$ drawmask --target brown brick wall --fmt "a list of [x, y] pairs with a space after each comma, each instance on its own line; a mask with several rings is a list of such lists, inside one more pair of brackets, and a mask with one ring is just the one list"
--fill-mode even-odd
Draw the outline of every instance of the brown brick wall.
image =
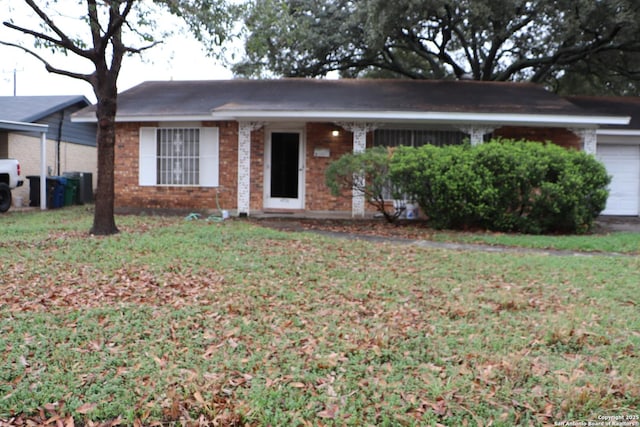
[[[328, 211], [351, 211], [351, 199], [347, 197], [333, 197], [325, 183], [325, 171], [329, 164], [344, 154], [353, 151], [353, 134], [329, 123], [307, 123], [306, 128], [306, 135], [307, 147], [306, 151], [305, 206], [307, 210]], [[314, 149], [328, 149], [331, 157], [314, 157]], [[336, 138], [330, 133], [335, 129], [341, 133]]]
[[[207, 122], [202, 125], [219, 127], [220, 136], [219, 153], [220, 188], [139, 186], [139, 127], [144, 126], [156, 127], [159, 123], [119, 123], [117, 133], [115, 175], [116, 195], [116, 208], [155, 209], [215, 209], [215, 193], [218, 191], [221, 208], [232, 210], [237, 207], [237, 150], [238, 122]], [[305, 210], [330, 210], [347, 211], [351, 209], [351, 197], [333, 197], [326, 186], [324, 174], [329, 163], [344, 154], [352, 151], [353, 134], [329, 123], [308, 123], [305, 128], [306, 142]], [[262, 128], [251, 133], [251, 211], [263, 210], [264, 185], [264, 166], [265, 130]], [[329, 149], [330, 157], [314, 157], [315, 148]], [[340, 130], [340, 135], [336, 137], [331, 135], [331, 130]]]
[[582, 149], [580, 138], [570, 131], [564, 128], [552, 128], [530, 127], [501, 127], [493, 132], [493, 136], [511, 139], [521, 140], [521, 139], [534, 141], [545, 142], [549, 141], [553, 143], [567, 148]]
[[[139, 126], [158, 126], [158, 123], [124, 123], [118, 125], [117, 135], [115, 175], [116, 195], [116, 208], [205, 210], [216, 208], [215, 197], [217, 191], [222, 209], [234, 210], [237, 206], [238, 123], [234, 121], [206, 122], [202, 126], [218, 127], [220, 139], [219, 144], [219, 188], [183, 187], [142, 187], [138, 186]], [[342, 197], [333, 197], [325, 184], [325, 171], [330, 163], [353, 149], [353, 134], [331, 123], [307, 123], [305, 128], [306, 144], [305, 209], [312, 211], [351, 211], [351, 198], [349, 193]], [[250, 203], [252, 211], [263, 211], [264, 183], [265, 130], [262, 128], [251, 133], [251, 194]], [[506, 138], [549, 141], [565, 147], [581, 148], [579, 138], [568, 130], [526, 127], [503, 127], [494, 131], [494, 135]], [[329, 149], [330, 157], [315, 157], [314, 153], [316, 149]], [[330, 133], [335, 129], [341, 133], [336, 138]], [[368, 146], [371, 146], [371, 132], [368, 136]]]
[[115, 204], [116, 208], [180, 209], [196, 209], [201, 210], [216, 209], [216, 191], [222, 209], [235, 209], [237, 202], [237, 144], [238, 126], [236, 122], [204, 122], [203, 127], [219, 127], [219, 188], [187, 187], [169, 187], [139, 186], [139, 127], [144, 126], [158, 126], [158, 123], [119, 123], [116, 136], [117, 140], [115, 149], [116, 163], [114, 170], [116, 193]]
[[[251, 179], [250, 208], [254, 211], [263, 209], [264, 185], [264, 168], [265, 146], [265, 131], [263, 127], [251, 133]], [[237, 141], [236, 143], [236, 153], [237, 151]], [[237, 204], [237, 200], [234, 206], [235, 208]], [[237, 154], [235, 157], [237, 162]], [[237, 173], [237, 165], [236, 167], [236, 175]]]
[[[219, 200], [222, 209], [236, 209], [237, 203], [238, 155], [237, 157], [238, 140], [238, 122], [212, 122], [210, 123], [205, 123], [204, 126], [213, 126], [219, 128]], [[216, 189], [209, 189], [215, 193]]]

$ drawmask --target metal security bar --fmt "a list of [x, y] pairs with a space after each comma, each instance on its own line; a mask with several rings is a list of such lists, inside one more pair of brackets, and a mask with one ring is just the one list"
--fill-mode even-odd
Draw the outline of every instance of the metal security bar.
[[200, 167], [200, 129], [194, 128], [161, 128], [157, 130], [157, 185], [199, 185]]
[[382, 129], [379, 129], [374, 132], [374, 145], [379, 146], [393, 147], [400, 146], [409, 146], [418, 147], [426, 144], [430, 144], [438, 146], [462, 144], [464, 139], [467, 137], [464, 133], [458, 131], [442, 130]]

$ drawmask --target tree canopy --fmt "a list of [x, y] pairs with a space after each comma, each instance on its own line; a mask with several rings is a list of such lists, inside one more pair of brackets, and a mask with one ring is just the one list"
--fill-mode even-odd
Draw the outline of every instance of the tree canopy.
[[[140, 53], [160, 43], [164, 35], [173, 29], [161, 30], [157, 24], [157, 18], [167, 11], [183, 18], [193, 32], [202, 40], [218, 44], [223, 41], [231, 22], [229, 18], [224, 0], [157, 0], [153, 2], [145, 2], [137, 0], [66, 0], [48, 1], [24, 0], [24, 4], [32, 11], [32, 17], [10, 18], [2, 23], [16, 32], [16, 40], [0, 40], [2, 44], [19, 48], [40, 60], [49, 72], [87, 81], [91, 85], [97, 100], [96, 108], [98, 161], [98, 182], [94, 220], [91, 233], [104, 235], [118, 232], [114, 217], [114, 172], [115, 118], [117, 110], [117, 83], [124, 56]], [[85, 59], [90, 65], [88, 72], [66, 69], [65, 65], [65, 55], [73, 55]], [[50, 49], [58, 53], [51, 61], [39, 53], [41, 49]], [[10, 5], [6, 5], [10, 13], [16, 6], [15, 1]]]
[[640, 14], [634, 0], [400, 0], [392, 2], [385, 0], [257, 0], [248, 7], [245, 20], [246, 32], [245, 57], [233, 67], [236, 73], [252, 77], [272, 74], [286, 76], [323, 76], [334, 70], [347, 77], [366, 76], [370, 77], [443, 78], [507, 81], [528, 81], [545, 84], [559, 91], [587, 91], [597, 93], [638, 93], [640, 77]]

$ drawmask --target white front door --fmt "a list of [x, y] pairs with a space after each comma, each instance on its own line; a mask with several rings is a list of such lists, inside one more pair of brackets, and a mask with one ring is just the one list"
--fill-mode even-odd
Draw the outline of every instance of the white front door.
[[275, 129], [266, 131], [265, 156], [265, 181], [264, 208], [269, 209], [304, 209], [304, 179], [305, 173], [304, 160], [305, 148], [303, 131], [299, 130]]

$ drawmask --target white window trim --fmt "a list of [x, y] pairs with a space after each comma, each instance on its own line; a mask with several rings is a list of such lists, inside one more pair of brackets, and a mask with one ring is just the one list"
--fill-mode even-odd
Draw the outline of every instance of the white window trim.
[[[156, 143], [157, 127], [141, 127], [139, 133], [139, 186], [169, 187], [219, 187], [219, 128], [215, 127], [196, 127], [200, 132], [200, 173], [198, 185], [170, 185], [157, 183], [157, 147]], [[183, 125], [174, 127], [178, 128], [195, 128]], [[166, 128], [169, 126], [163, 125], [162, 128]]]

